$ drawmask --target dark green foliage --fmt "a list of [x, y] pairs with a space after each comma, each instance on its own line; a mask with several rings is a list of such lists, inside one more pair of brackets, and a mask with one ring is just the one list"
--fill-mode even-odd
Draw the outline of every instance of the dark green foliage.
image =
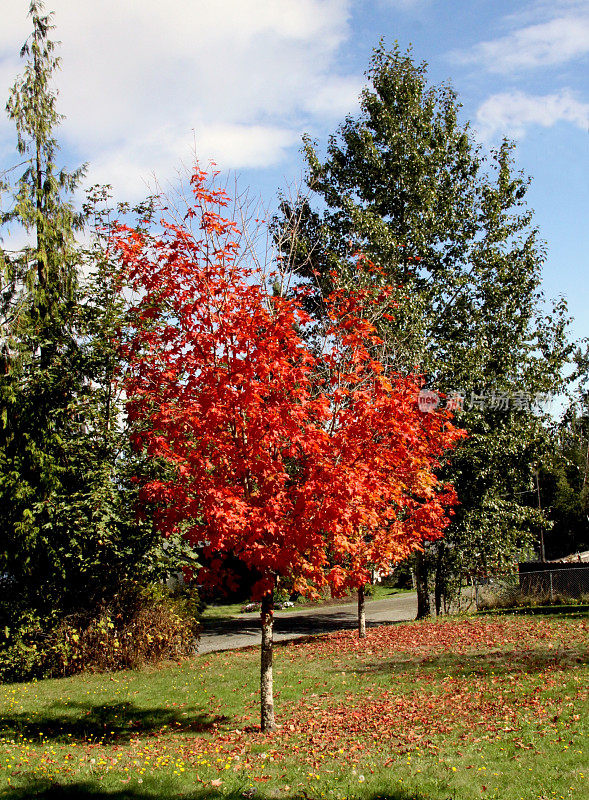
[[551, 523], [550, 531], [545, 535], [546, 556], [548, 560], [560, 558], [589, 549], [589, 419], [586, 402], [579, 407], [572, 406], [552, 438], [551, 458], [547, 459], [539, 473], [540, 500]]
[[56, 96], [51, 87], [52, 74], [58, 66], [48, 34], [51, 27], [49, 18], [41, 15], [42, 3], [32, 2], [30, 10], [34, 30], [20, 54], [27, 59], [24, 73], [12, 89], [6, 110], [16, 126], [19, 154], [23, 156], [25, 169], [12, 190], [13, 204], [2, 218], [3, 227], [23, 227], [32, 243], [19, 252], [2, 251], [12, 293], [12, 306], [3, 330], [4, 361], [1, 380], [2, 427], [0, 431], [0, 501], [4, 510], [2, 517], [0, 571], [10, 582], [14, 592], [27, 596], [31, 606], [46, 616], [55, 609], [55, 595], [63, 586], [71, 560], [87, 560], [84, 541], [68, 534], [78, 511], [76, 501], [84, 486], [86, 464], [82, 447], [84, 421], [78, 412], [77, 401], [83, 386], [76, 329], [79, 318], [76, 253], [73, 235], [80, 222], [66, 196], [77, 187], [82, 171], [71, 174], [56, 169], [54, 130], [61, 120], [55, 108]]
[[[0, 545], [0, 630], [7, 626], [13, 644], [33, 638], [38, 648], [69, 613], [93, 610], [109, 602], [124, 581], [148, 582], [162, 579], [181, 568], [189, 549], [179, 541], [163, 543], [146, 509], [140, 519], [137, 512], [137, 489], [132, 477], [146, 468], [140, 456], [131, 453], [119, 383], [122, 366], [119, 345], [125, 310], [116, 285], [116, 272], [107, 258], [108, 212], [104, 211], [106, 192], [95, 188], [81, 214], [76, 212], [70, 199], [83, 174], [83, 168], [72, 173], [56, 168], [57, 141], [54, 134], [60, 120], [51, 83], [59, 63], [50, 37], [50, 17], [42, 15], [42, 3], [30, 3], [33, 31], [22, 51], [26, 66], [11, 93], [6, 111], [15, 124], [24, 171], [14, 185], [3, 184], [8, 209], [2, 216], [2, 305], [0, 363]], [[3, 246], [18, 227], [27, 233], [30, 244], [18, 252]], [[79, 227], [93, 223], [92, 245], [85, 251], [74, 241]], [[8, 644], [0, 639], [0, 651]]]
[[[514, 169], [511, 143], [505, 142], [487, 157], [475, 143], [468, 127], [459, 121], [460, 105], [451, 86], [428, 87], [426, 64], [417, 64], [397, 47], [388, 53], [382, 44], [375, 51], [368, 73], [369, 85], [362, 93], [360, 115], [348, 118], [329, 141], [324, 161], [308, 138], [305, 142], [309, 187], [320, 211], [315, 209], [308, 198], [296, 205], [284, 203], [275, 227], [291, 246], [293, 268], [313, 286], [307, 305], [318, 320], [322, 315], [322, 300], [335, 278], [355, 286], [362, 279], [355, 270], [353, 252], [364, 252], [383, 270], [374, 281], [394, 286], [398, 306], [394, 320], [382, 318], [374, 308], [367, 308], [384, 342], [389, 369], [426, 375], [429, 386], [440, 393], [461, 392], [465, 408], [456, 414], [457, 423], [470, 435], [454, 452], [443, 473], [457, 488], [460, 504], [442, 545], [429, 548], [420, 572], [424, 575], [433, 569], [445, 594], [456, 574], [494, 571], [516, 561], [522, 549], [536, 540], [542, 517], [525, 499], [536, 465], [545, 459], [549, 444], [541, 412], [520, 408], [511, 401], [506, 409], [497, 398], [519, 396], [562, 390], [564, 366], [571, 353], [566, 337], [566, 305], [560, 301], [545, 315], [540, 287], [544, 248], [525, 202], [528, 180]], [[484, 409], [470, 402], [475, 395], [487, 395]]]

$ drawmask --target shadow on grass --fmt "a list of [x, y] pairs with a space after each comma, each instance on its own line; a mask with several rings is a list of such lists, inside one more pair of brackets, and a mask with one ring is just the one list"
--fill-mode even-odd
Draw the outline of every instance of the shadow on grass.
[[[269, 797], [268, 793], [243, 790], [224, 792], [203, 788], [188, 792], [167, 791], [156, 786], [150, 787], [139, 786], [112, 790], [101, 790], [95, 783], [85, 782], [77, 782], [65, 785], [32, 784], [20, 789], [16, 788], [1, 796], [9, 797], [13, 800], [25, 800], [29, 798], [41, 798], [48, 800], [83, 798], [90, 800], [159, 800], [164, 798], [171, 800], [260, 800]], [[367, 792], [362, 795], [362, 800], [432, 800], [429, 796], [399, 790], [397, 791], [372, 794]], [[315, 796], [304, 791], [300, 793], [291, 794], [281, 793], [282, 800], [313, 800]], [[440, 800], [452, 800], [446, 795], [440, 795]]]
[[580, 648], [551, 648], [545, 647], [528, 651], [508, 650], [502, 651], [494, 650], [473, 654], [458, 655], [448, 654], [426, 658], [414, 657], [386, 659], [365, 664], [352, 670], [360, 674], [406, 674], [431, 669], [456, 677], [503, 675], [541, 672], [547, 668], [567, 670], [573, 666], [589, 663], [588, 651]]
[[214, 731], [221, 724], [227, 721], [229, 717], [219, 716], [212, 717], [199, 710], [183, 707], [182, 711], [176, 709], [156, 708], [145, 709], [136, 707], [131, 702], [111, 703], [102, 706], [68, 701], [67, 705], [60, 702], [54, 703], [37, 716], [21, 714], [4, 715], [0, 723], [0, 736], [12, 738], [21, 736], [28, 739], [67, 742], [98, 741], [115, 744], [124, 743], [137, 736], [159, 732], [165, 727], [172, 732], [201, 732]]

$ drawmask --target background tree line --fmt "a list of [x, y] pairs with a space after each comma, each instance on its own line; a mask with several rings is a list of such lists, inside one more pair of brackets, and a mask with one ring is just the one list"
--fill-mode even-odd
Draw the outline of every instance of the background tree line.
[[[437, 609], [456, 592], [456, 582], [466, 574], [488, 574], [508, 568], [536, 547], [540, 528], [555, 531], [546, 537], [549, 558], [587, 544], [583, 467], [569, 449], [573, 441], [582, 449], [579, 412], [571, 412], [560, 426], [541, 408], [495, 398], [533, 398], [544, 393], [563, 394], [568, 390], [567, 369], [573, 354], [564, 299], [547, 306], [540, 289], [545, 249], [525, 201], [529, 180], [515, 169], [510, 141], [488, 154], [476, 142], [468, 125], [459, 121], [460, 104], [451, 86], [428, 86], [426, 64], [416, 64], [410, 52], [387, 51], [382, 44], [374, 51], [358, 117], [348, 117], [329, 141], [323, 158], [310, 138], [305, 139], [304, 151], [308, 167], [308, 196], [296, 203], [284, 202], [276, 224], [279, 229], [302, 217], [293, 266], [315, 288], [308, 305], [318, 320], [323, 312], [321, 300], [334, 275], [343, 276], [352, 287], [359, 281], [349, 257], [354, 248], [366, 253], [382, 268], [385, 281], [396, 288], [398, 309], [393, 319], [378, 323], [392, 368], [426, 375], [426, 386], [448, 397], [458, 391], [465, 402], [456, 407], [456, 419], [469, 436], [453, 453], [444, 474], [455, 486], [460, 503], [443, 540], [415, 555], [420, 617], [430, 613], [429, 592], [435, 593]], [[545, 511], [537, 509], [534, 478], [541, 475]], [[565, 496], [574, 508], [564, 522]]]

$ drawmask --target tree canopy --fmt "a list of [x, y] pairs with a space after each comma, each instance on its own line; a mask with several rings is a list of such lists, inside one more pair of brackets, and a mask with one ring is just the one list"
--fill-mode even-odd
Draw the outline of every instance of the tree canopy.
[[294, 268], [311, 286], [307, 308], [319, 320], [325, 313], [323, 302], [335, 275], [351, 287], [366, 279], [357, 275], [350, 254], [359, 248], [380, 267], [377, 283], [391, 287], [398, 305], [397, 313], [378, 322], [378, 333], [386, 344], [387, 369], [427, 374], [430, 388], [447, 398], [470, 435], [455, 452], [444, 474], [455, 486], [461, 502], [441, 549], [459, 570], [493, 570], [513, 561], [536, 533], [540, 518], [522, 498], [547, 445], [538, 398], [563, 389], [563, 369], [571, 352], [566, 337], [566, 305], [561, 301], [545, 312], [540, 285], [544, 248], [525, 202], [528, 180], [514, 169], [512, 144], [506, 142], [487, 156], [476, 143], [467, 124], [461, 123], [458, 98], [451, 86], [429, 86], [426, 63], [416, 64], [411, 54], [396, 46], [388, 52], [382, 43], [375, 51], [367, 75], [370, 84], [362, 91], [359, 115], [348, 117], [329, 141], [324, 159], [311, 139], [305, 138], [309, 196], [296, 205], [284, 203], [275, 227], [282, 232], [297, 223]]

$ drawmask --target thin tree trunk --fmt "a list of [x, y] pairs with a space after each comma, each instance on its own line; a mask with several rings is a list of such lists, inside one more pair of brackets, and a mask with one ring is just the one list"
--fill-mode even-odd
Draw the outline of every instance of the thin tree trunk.
[[[542, 563], [546, 561], [545, 555], [544, 536], [543, 527], [544, 526], [540, 525], [540, 559]], [[539, 481], [539, 470], [536, 470], [535, 474], [537, 494], [538, 510], [540, 513], [542, 510], [541, 505], [541, 501]]]
[[358, 588], [358, 634], [359, 638], [366, 638], [366, 626], [365, 603], [365, 595], [364, 586]]
[[272, 668], [273, 652], [273, 611], [274, 607], [273, 592], [271, 591], [262, 599], [261, 612], [262, 644], [261, 649], [261, 732], [271, 732], [276, 729], [273, 700], [273, 672]]
[[435, 604], [436, 616], [440, 616], [442, 609], [442, 598], [445, 597], [445, 572], [443, 564], [444, 554], [444, 548], [442, 542], [438, 548], [436, 560], [435, 585], [434, 591], [435, 597]]
[[428, 585], [428, 568], [424, 551], [416, 551], [415, 572], [418, 604], [417, 619], [429, 617], [431, 613]]

